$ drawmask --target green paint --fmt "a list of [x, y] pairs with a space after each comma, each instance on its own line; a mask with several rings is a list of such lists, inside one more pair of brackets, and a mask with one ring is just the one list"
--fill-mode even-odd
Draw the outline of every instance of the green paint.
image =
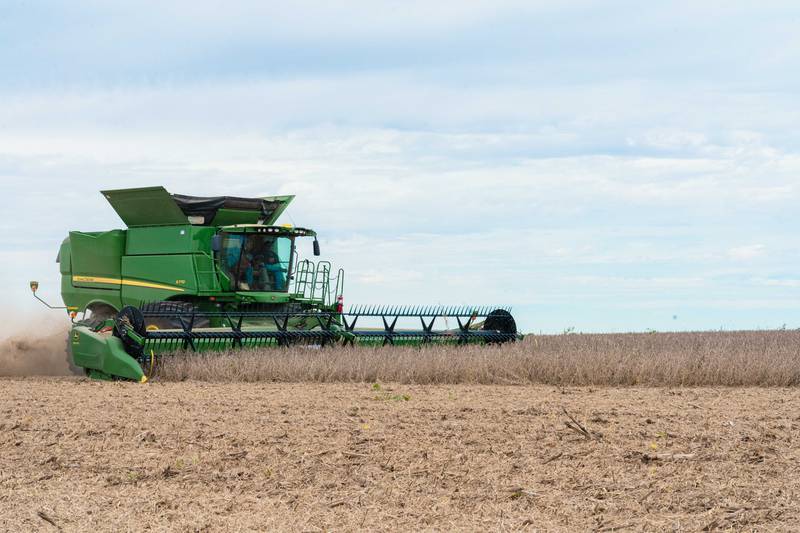
[[126, 351], [120, 339], [108, 333], [98, 333], [85, 326], [75, 326], [70, 333], [71, 337], [71, 348], [75, 365], [87, 369], [91, 377], [95, 377], [100, 373], [106, 375], [140, 381], [144, 374], [139, 364]]
[[[125, 230], [112, 230], [112, 231], [92, 233], [70, 232], [68, 245], [70, 253], [72, 275], [114, 278], [119, 278], [121, 274], [120, 258], [125, 251], [126, 234]], [[78, 283], [79, 286], [94, 286], [89, 284]]]
[[102, 191], [102, 193], [128, 227], [164, 225], [176, 225], [185, 224], [189, 221], [163, 186], [131, 189]]
[[[214, 252], [212, 244], [216, 235], [283, 237], [280, 255], [291, 258], [296, 238], [316, 236], [312, 229], [272, 226], [294, 197], [290, 196], [264, 197], [264, 210], [243, 208], [219, 208], [210, 223], [203, 217], [188, 217], [163, 186], [101, 192], [129, 228], [100, 232], [71, 232], [59, 249], [59, 269], [62, 276], [61, 293], [65, 305], [80, 315], [88, 310], [110, 318], [125, 305], [140, 306], [143, 302], [172, 301], [188, 302], [201, 310], [234, 309], [249, 304], [298, 305], [305, 309], [332, 310], [336, 301], [328, 296], [290, 293], [288, 279], [282, 292], [243, 290], [233, 286], [222, 252]], [[122, 378], [140, 380], [144, 373], [135, 359], [127, 354], [120, 340], [107, 332], [79, 323], [72, 330], [72, 348], [75, 365], [86, 369], [91, 377], [99, 379]], [[291, 327], [304, 327], [301, 323]]]

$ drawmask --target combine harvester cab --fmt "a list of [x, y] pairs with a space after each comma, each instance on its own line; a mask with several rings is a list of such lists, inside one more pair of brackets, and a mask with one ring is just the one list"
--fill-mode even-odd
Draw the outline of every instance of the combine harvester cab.
[[[314, 230], [275, 224], [294, 196], [255, 198], [221, 197], [204, 198], [171, 194], [162, 187], [102, 191], [128, 229], [102, 232], [71, 232], [59, 251], [62, 299], [74, 323], [67, 345], [67, 360], [74, 372], [99, 379], [127, 379], [145, 382], [159, 357], [184, 351], [217, 351], [268, 346], [350, 344], [502, 343], [519, 339], [510, 309], [482, 307], [354, 306], [346, 312], [343, 307], [344, 272], [340, 268], [334, 277], [330, 262], [300, 259], [296, 247], [299, 238], [313, 237], [313, 254], [321, 255]], [[455, 321], [457, 328], [436, 329], [437, 323]], [[419, 329], [402, 325], [419, 321]], [[35, 295], [39, 283], [30, 283]], [[371, 319], [372, 327], [363, 327]]]

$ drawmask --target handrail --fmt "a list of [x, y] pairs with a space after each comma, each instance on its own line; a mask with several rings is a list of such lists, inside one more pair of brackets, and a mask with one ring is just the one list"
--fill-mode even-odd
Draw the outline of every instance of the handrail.
[[313, 300], [320, 300], [324, 306], [332, 305], [343, 294], [344, 284], [344, 271], [340, 267], [335, 278], [331, 279], [331, 264], [328, 260], [315, 263], [307, 259], [298, 262], [293, 279], [292, 293], [298, 297]]
[[310, 285], [309, 276], [311, 277], [312, 281], [316, 275], [316, 269], [314, 263], [306, 259], [304, 259], [298, 263], [296, 274], [294, 281], [294, 294], [304, 298], [307, 297], [308, 290]]
[[316, 265], [316, 271], [313, 280], [311, 290], [311, 298], [314, 299], [317, 297], [317, 292], [321, 293], [319, 297], [325, 305], [329, 304], [328, 300], [328, 291], [330, 279], [330, 272], [331, 264], [327, 261], [319, 261]]

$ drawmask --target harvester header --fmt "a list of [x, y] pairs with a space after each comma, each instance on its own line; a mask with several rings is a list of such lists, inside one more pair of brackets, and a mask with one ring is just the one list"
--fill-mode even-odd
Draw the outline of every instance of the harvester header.
[[[67, 345], [67, 360], [74, 372], [100, 379], [131, 379], [144, 382], [158, 359], [188, 351], [211, 352], [230, 349], [303, 344], [322, 346], [341, 344], [377, 345], [447, 343], [502, 343], [519, 339], [509, 308], [477, 306], [354, 306], [344, 310], [344, 270], [333, 270], [330, 261], [301, 258], [297, 239], [313, 237], [312, 255], [321, 255], [315, 230], [275, 224], [294, 196], [247, 198], [229, 196], [200, 197], [171, 194], [162, 186], [101, 192], [128, 228], [97, 232], [71, 232], [61, 245], [58, 258], [64, 307], [74, 321]], [[31, 282], [31, 289], [36, 297], [38, 282]]]

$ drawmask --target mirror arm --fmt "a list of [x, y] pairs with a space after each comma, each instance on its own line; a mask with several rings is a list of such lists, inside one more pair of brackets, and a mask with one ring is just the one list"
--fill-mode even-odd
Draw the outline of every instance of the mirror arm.
[[30, 287], [34, 298], [41, 302], [43, 304], [50, 309], [69, 309], [65, 306], [53, 306], [48, 303], [37, 295], [37, 291], [39, 287], [39, 283], [36, 281], [30, 281]]

